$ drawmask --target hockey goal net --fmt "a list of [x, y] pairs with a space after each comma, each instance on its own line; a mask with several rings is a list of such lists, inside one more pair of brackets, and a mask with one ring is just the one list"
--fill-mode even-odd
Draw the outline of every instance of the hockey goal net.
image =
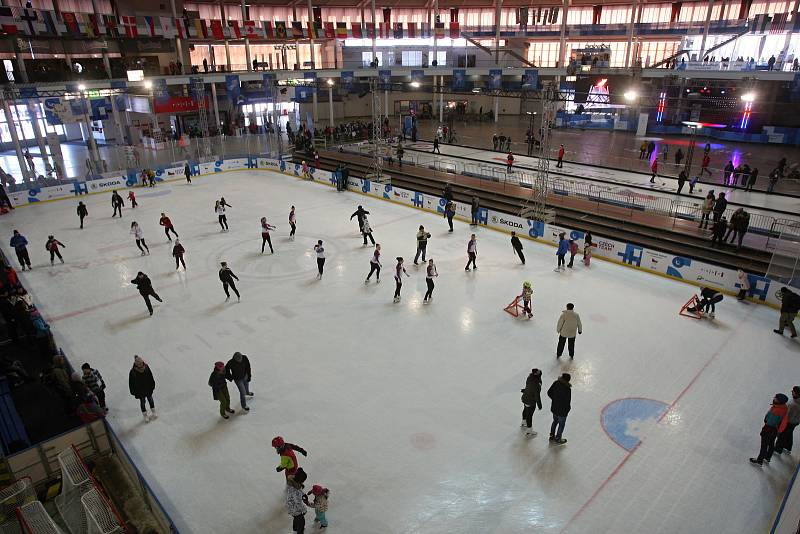
[[504, 308], [504, 311], [508, 313], [514, 317], [519, 317], [523, 309], [522, 300], [520, 296], [517, 296], [513, 301]]
[[83, 460], [75, 447], [71, 446], [61, 452], [57, 457], [62, 474], [62, 486], [60, 494], [55, 498], [55, 504], [63, 520], [71, 534], [107, 534], [121, 532], [125, 532], [124, 523], [114, 507], [104, 495], [91, 475]]
[[64, 534], [63, 530], [55, 523], [40, 501], [36, 500], [18, 508], [16, 514], [23, 533], [26, 534]]
[[29, 477], [25, 477], [7, 486], [0, 490], [0, 533], [4, 534], [19, 533], [20, 531], [16, 513], [17, 508], [36, 501], [37, 497], [35, 489]]

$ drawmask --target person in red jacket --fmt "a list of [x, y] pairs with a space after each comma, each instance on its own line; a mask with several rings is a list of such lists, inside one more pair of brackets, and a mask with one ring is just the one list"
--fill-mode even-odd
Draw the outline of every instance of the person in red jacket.
[[128, 194], [128, 198], [131, 203], [131, 208], [136, 208], [138, 205], [135, 195], [134, 191], [130, 190]]
[[63, 248], [65, 245], [56, 239], [55, 239], [53, 235], [49, 235], [45, 246], [46, 250], [50, 252], [51, 267], [54, 263], [54, 259], [56, 255], [63, 265], [64, 261], [59, 250], [59, 246]]
[[701, 177], [704, 171], [705, 172], [710, 176], [712, 175], [712, 174], [708, 167], [709, 167], [710, 163], [710, 157], [707, 152], [703, 157], [701, 165], [701, 170], [699, 174]]
[[750, 458], [751, 463], [756, 465], [763, 466], [763, 461], [770, 462], [775, 446], [776, 439], [778, 435], [785, 430], [788, 423], [788, 398], [784, 393], [779, 393], [774, 396], [771, 407], [764, 418], [764, 425], [760, 433], [761, 441], [761, 445], [759, 454], [757, 458]]
[[280, 457], [280, 465], [276, 467], [276, 472], [284, 471], [286, 477], [293, 475], [297, 472], [299, 465], [294, 451], [300, 452], [303, 456], [307, 456], [307, 451], [301, 447], [291, 443], [285, 442], [281, 435], [273, 438], [271, 443]]
[[658, 162], [657, 158], [655, 159], [654, 159], [651, 165], [651, 176], [650, 183], [655, 183], [655, 178], [657, 174], [658, 170]]
[[556, 167], [558, 168], [562, 168], [563, 166], [563, 158], [565, 153], [565, 149], [563, 144], [561, 144], [558, 153], [558, 158]]
[[514, 157], [512, 153], [510, 151], [507, 156], [507, 173], [511, 173], [512, 171], [512, 166], [514, 161]]
[[169, 236], [170, 230], [176, 237], [179, 237], [177, 233], [174, 229], [173, 224], [168, 216], [167, 216], [162, 212], [160, 217], [159, 224], [165, 228], [165, 233], [169, 240], [172, 241], [170, 235]]

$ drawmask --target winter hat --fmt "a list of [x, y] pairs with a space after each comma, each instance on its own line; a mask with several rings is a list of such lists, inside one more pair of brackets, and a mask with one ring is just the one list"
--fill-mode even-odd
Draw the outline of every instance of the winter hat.
[[793, 394], [797, 394], [800, 395], [800, 386], [794, 386], [792, 389]]
[[541, 376], [541, 370], [540, 370], [536, 368], [532, 369], [532, 374], [535, 376]]
[[781, 393], [779, 393], [775, 395], [775, 401], [779, 404], [785, 404], [788, 402], [788, 398], [785, 394]]
[[312, 488], [311, 493], [316, 496], [318, 496], [322, 494], [324, 490], [323, 486], [317, 485], [313, 485]]
[[89, 363], [84, 363], [81, 367], [82, 370], [86, 370], [91, 369], [91, 367]]
[[563, 373], [561, 377], [564, 381], [569, 382], [571, 378], [571, 375], [568, 373]]
[[274, 437], [271, 443], [272, 447], [277, 448], [283, 447], [285, 445], [285, 441], [284, 440], [281, 436]]
[[134, 358], [134, 365], [143, 365], [146, 363], [137, 355], [135, 355]]
[[240, 362], [241, 361], [243, 357], [242, 353], [241, 353], [237, 351], [233, 354], [233, 358], [238, 362]]
[[224, 369], [225, 365], [223, 362], [219, 361], [218, 361], [216, 362], [215, 362], [214, 366], [216, 370], [220, 370]]

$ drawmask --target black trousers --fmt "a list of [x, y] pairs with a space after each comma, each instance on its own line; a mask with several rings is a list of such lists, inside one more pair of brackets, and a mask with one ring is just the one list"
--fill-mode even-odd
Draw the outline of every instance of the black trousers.
[[54, 256], [55, 258], [57, 256], [63, 263], [63, 259], [59, 250], [56, 248], [57, 249], [50, 250], [50, 258], [51, 264], [54, 260]]
[[301, 514], [293, 517], [293, 522], [292, 526], [293, 530], [296, 534], [304, 534], [305, 524], [305, 514]]
[[296, 224], [292, 222], [290, 222], [291, 231], [290, 232], [290, 237], [294, 236], [296, 231]]
[[432, 297], [432, 294], [435, 286], [432, 278], [427, 278], [426, 276], [426, 280], [427, 290], [425, 294], [424, 299], [425, 300]]
[[136, 208], [138, 205], [137, 200], [136, 202], [135, 198], [130, 200], [131, 202], [131, 208]]
[[165, 228], [165, 233], [169, 240], [171, 241], [170, 235], [169, 235], [171, 231], [176, 237], [180, 237], [179, 236], [172, 226], [168, 226], [166, 227]]
[[84, 227], [84, 220], [85, 216], [80, 216], [80, 228], [83, 229]]
[[265, 249], [265, 244], [269, 244], [270, 249], [271, 253], [275, 253], [271, 242], [271, 238], [269, 234], [263, 233], [262, 234], [262, 241], [261, 252], [263, 253]]
[[99, 390], [92, 390], [92, 393], [97, 397], [99, 406], [103, 408], [106, 408], [105, 398], [105, 394], [103, 390], [101, 389], [97, 389]]
[[402, 283], [399, 279], [395, 278], [396, 286], [395, 292], [394, 294], [394, 298], [396, 298], [400, 297], [401, 287], [402, 289]]
[[449, 229], [452, 233], [453, 229], [453, 219], [454, 215], [448, 214], [446, 217], [448, 221]]
[[567, 266], [568, 268], [572, 268], [573, 266], [575, 254], [570, 253], [570, 260]]
[[139, 399], [141, 411], [143, 413], [146, 411], [145, 402], [146, 399], [152, 411], [155, 408], [154, 403], [152, 396], [152, 393], [140, 398]]
[[19, 262], [22, 266], [26, 266], [30, 267], [31, 265], [28, 252], [26, 248], [21, 249], [15, 249], [16, 254]]
[[522, 249], [519, 249], [515, 248], [514, 250], [516, 254], [517, 254], [523, 265], [525, 264], [525, 258]]
[[568, 345], [568, 351], [571, 358], [575, 356], [574, 355], [575, 337], [566, 338], [562, 336], [559, 337], [557, 348], [557, 356], [560, 357], [563, 353], [565, 343], [569, 344]]
[[472, 252], [468, 254], [468, 262], [465, 268], [468, 269], [472, 264], [473, 268], [477, 268], [476, 261], [476, 253]]
[[557, 162], [556, 168], [562, 168], [563, 166], [563, 161], [560, 157]]
[[144, 238], [140, 239], [136, 239], [136, 244], [140, 251], [145, 252], [145, 248], [149, 254], [149, 248], [146, 243]]
[[761, 441], [760, 451], [757, 460], [760, 462], [764, 460], [770, 461], [774, 451], [776, 439], [778, 435], [777, 429], [774, 427], [765, 426], [763, 427], [760, 435]]
[[223, 230], [227, 230], [228, 229], [227, 216], [223, 214], [218, 216], [218, 220], [220, 225]]
[[119, 214], [120, 217], [122, 217], [121, 208], [121, 206], [114, 206], [114, 211], [112, 215], [112, 218], [118, 214]]
[[414, 259], [414, 263], [417, 264], [421, 254], [423, 264], [426, 260], [426, 252], [427, 242], [422, 243], [418, 242], [416, 254]]
[[532, 427], [532, 418], [534, 414], [536, 407], [535, 405], [524, 405], [522, 414], [522, 418], [525, 422], [528, 429]]
[[324, 270], [325, 258], [317, 258], [317, 260], [318, 272], [320, 276], [322, 275]]
[[192, 183], [191, 180], [191, 175], [190, 173], [186, 173], [185, 176], [187, 183]]
[[366, 233], [362, 232], [363, 238], [363, 244], [366, 246], [368, 237], [369, 239], [373, 245], [375, 245], [375, 241], [372, 235], [372, 232]]
[[793, 441], [793, 432], [797, 424], [788, 423], [785, 430], [778, 434], [775, 446], [775, 452], [779, 454], [783, 452], [784, 449], [790, 452], [792, 451]]
[[370, 270], [368, 274], [367, 279], [368, 280], [370, 279], [373, 273], [376, 273], [376, 277], [379, 281], [380, 276], [380, 272], [381, 268], [379, 264], [371, 262], [370, 263]]
[[240, 298], [240, 295], [237, 288], [236, 288], [235, 284], [232, 280], [229, 282], [222, 282], [223, 284], [223, 288], [227, 297], [229, 298], [230, 296], [229, 290], [228, 288], [232, 289], [235, 294], [236, 294], [237, 298]]
[[176, 267], [176, 271], [179, 267], [179, 262], [186, 270], [186, 265], [184, 261], [183, 256], [182, 254], [175, 256]]
[[558, 254], [557, 256], [558, 260], [558, 264], [557, 267], [560, 267], [564, 266], [565, 262], [565, 255], [563, 254]]
[[146, 304], [148, 310], [151, 316], [153, 313], [153, 308], [150, 300], [150, 296], [151, 296], [160, 302], [163, 302], [161, 298], [157, 294], [152, 288], [150, 291], [145, 293], [141, 292], [140, 293], [144, 300]]

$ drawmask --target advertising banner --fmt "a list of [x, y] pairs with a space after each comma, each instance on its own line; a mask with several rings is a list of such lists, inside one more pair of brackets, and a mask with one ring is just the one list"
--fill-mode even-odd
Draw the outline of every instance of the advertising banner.
[[241, 97], [240, 79], [238, 75], [226, 75], [225, 79], [225, 83], [226, 91], [229, 100], [234, 107], [239, 103], [240, 95]]
[[488, 85], [489, 89], [494, 90], [502, 90], [502, 69], [489, 69], [489, 81]]
[[453, 69], [452, 74], [452, 80], [451, 82], [452, 90], [459, 91], [466, 90], [466, 69]]

